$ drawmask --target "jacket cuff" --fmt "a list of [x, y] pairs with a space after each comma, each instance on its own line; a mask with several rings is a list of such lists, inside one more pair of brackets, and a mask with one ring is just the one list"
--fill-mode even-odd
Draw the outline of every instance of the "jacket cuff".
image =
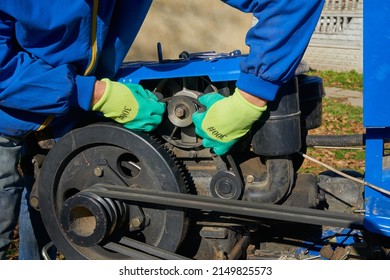
[[241, 90], [265, 100], [270, 101], [274, 100], [277, 93], [281, 84], [265, 80], [260, 77], [256, 76], [252, 74], [241, 72], [237, 81], [236, 86]]
[[77, 90], [74, 102], [76, 102], [76, 106], [88, 111], [91, 109], [91, 104], [96, 78], [92, 76], [76, 76], [76, 84]]

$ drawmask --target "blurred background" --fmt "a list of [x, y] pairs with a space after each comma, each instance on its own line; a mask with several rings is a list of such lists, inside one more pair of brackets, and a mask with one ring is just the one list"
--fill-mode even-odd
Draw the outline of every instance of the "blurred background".
[[[218, 0], [154, 0], [150, 10], [132, 48], [125, 60], [157, 60], [157, 43], [161, 41], [163, 49], [163, 55], [165, 59], [176, 59], [182, 51], [195, 52], [205, 51], [228, 52], [238, 49], [243, 53], [248, 53], [249, 49], [245, 43], [245, 37], [248, 30], [252, 25], [252, 14], [246, 14], [231, 7]], [[323, 12], [308, 48], [303, 59], [314, 69], [320, 70], [347, 71], [356, 71], [362, 74], [363, 62], [362, 56], [363, 42], [362, 38], [363, 16], [363, 0], [345, 0], [339, 1], [327, 0]]]
[[154, 0], [150, 10], [138, 35], [131, 49], [126, 58], [127, 61], [132, 60], [157, 60], [157, 43], [161, 41], [164, 59], [172, 59], [177, 58], [182, 51], [195, 52], [206, 51], [229, 52], [238, 49], [243, 53], [248, 53], [249, 49], [245, 44], [245, 39], [246, 33], [252, 24], [252, 14], [247, 14], [233, 8], [217, 0], [187, 0], [183, 1], [171, 0]]

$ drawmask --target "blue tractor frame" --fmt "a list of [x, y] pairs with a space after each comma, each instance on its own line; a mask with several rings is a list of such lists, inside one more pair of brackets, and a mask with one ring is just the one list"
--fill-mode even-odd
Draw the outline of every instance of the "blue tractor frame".
[[[364, 83], [363, 106], [364, 110], [363, 117], [363, 123], [366, 130], [366, 160], [365, 175], [366, 181], [387, 190], [390, 190], [390, 166], [386, 165], [385, 144], [385, 140], [390, 138], [390, 116], [388, 106], [390, 99], [390, 52], [388, 51], [390, 47], [390, 29], [386, 27], [390, 24], [388, 14], [390, 11], [390, 3], [386, 1], [371, 0], [364, 2], [364, 26], [363, 30], [364, 42], [363, 60], [364, 66]], [[368, 187], [365, 187], [365, 213], [364, 226], [370, 231], [390, 237], [390, 199], [388, 195], [379, 192]]]

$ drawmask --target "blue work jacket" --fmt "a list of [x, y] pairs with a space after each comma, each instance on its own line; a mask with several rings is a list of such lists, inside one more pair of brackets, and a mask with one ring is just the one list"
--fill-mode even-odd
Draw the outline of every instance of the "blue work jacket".
[[[74, 0], [70, 1], [58, 0], [0, 0], [0, 136], [23, 136], [32, 131], [42, 130], [55, 120], [67, 117], [72, 108], [89, 110], [95, 81], [102, 78], [113, 78], [122, 63], [144, 20], [152, 0]], [[247, 34], [246, 42], [250, 47], [250, 53], [242, 62], [242, 73], [236, 84], [239, 88], [261, 98], [272, 100], [281, 84], [291, 78], [302, 57], [321, 12], [323, 0], [222, 0], [226, 3], [244, 12], [252, 13], [260, 20]]]
[[37, 131], [46, 127], [54, 118], [65, 117], [72, 107], [89, 110], [95, 81], [101, 78], [113, 78], [125, 57], [150, 7], [152, 0], [74, 0], [70, 1], [58, 0], [1, 0], [0, 7], [0, 135], [9, 136], [22, 136], [31, 131]]

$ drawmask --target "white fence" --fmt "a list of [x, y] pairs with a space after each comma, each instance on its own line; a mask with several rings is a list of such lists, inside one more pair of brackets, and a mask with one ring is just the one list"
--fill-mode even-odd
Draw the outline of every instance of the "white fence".
[[327, 0], [324, 7], [322, 14], [304, 57], [304, 60], [309, 63], [310, 67], [314, 69], [321, 70], [347, 71], [354, 70], [361, 73], [363, 66], [362, 58], [363, 48], [362, 33], [363, 35], [363, 0]]

